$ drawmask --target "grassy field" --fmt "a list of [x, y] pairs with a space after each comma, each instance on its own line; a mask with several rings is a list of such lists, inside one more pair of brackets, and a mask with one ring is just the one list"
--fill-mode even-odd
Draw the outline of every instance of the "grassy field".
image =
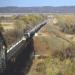
[[32, 67], [29, 73], [27, 74], [30, 75], [75, 75], [75, 43], [74, 38], [75, 40], [75, 34], [74, 30], [75, 22], [74, 23], [75, 17], [74, 19], [75, 15], [74, 14], [68, 15], [70, 14], [62, 15], [54, 14], [52, 18], [50, 18], [50, 20], [48, 24], [45, 28], [41, 28], [43, 29], [39, 31], [41, 32], [38, 32], [38, 36], [35, 36], [34, 39], [34, 48], [37, 56], [35, 56], [35, 61], [34, 59]]
[[[50, 16], [50, 20], [48, 17], [49, 20], [48, 25], [47, 25], [41, 29], [33, 39], [34, 41], [35, 56], [35, 58], [33, 62], [33, 64], [28, 75], [75, 75], [75, 15], [73, 14], [51, 14], [46, 16]], [[28, 14], [30, 15], [18, 16], [13, 16], [9, 18], [14, 20], [13, 22], [15, 23], [11, 24], [3, 24], [2, 26], [4, 30], [4, 35], [8, 46], [15, 42], [23, 36], [23, 30], [25, 29], [26, 32], [31, 29], [36, 25], [41, 22], [45, 19], [48, 18], [42, 15]]]

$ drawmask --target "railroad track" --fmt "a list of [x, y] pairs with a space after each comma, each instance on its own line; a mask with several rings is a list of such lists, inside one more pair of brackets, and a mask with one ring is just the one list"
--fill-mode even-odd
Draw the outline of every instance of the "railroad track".
[[[15, 62], [15, 60], [18, 56], [21, 52], [22, 54], [23, 49], [22, 51], [23, 47], [24, 47], [24, 48], [28, 45], [35, 34], [36, 33], [45, 25], [47, 24], [47, 20], [45, 21], [44, 21], [33, 28], [33, 29], [26, 33], [24, 33], [24, 36], [16, 43], [11, 47], [8, 49], [5, 48], [4, 44], [1, 45], [2, 49], [1, 47], [0, 56], [1, 56], [0, 59], [0, 71], [1, 73], [5, 71], [5, 70], [8, 66], [6, 65], [8, 65], [8, 61], [14, 60]], [[2, 42], [1, 41], [1, 43], [2, 43]]]

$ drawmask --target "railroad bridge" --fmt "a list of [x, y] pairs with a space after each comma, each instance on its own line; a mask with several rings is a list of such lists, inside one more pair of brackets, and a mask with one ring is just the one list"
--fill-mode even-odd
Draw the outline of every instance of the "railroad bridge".
[[[4, 45], [2, 40], [0, 41], [0, 72], [4, 72], [9, 67], [9, 65], [11, 65], [11, 62], [14, 63], [15, 61], [18, 61], [18, 58], [20, 59], [21, 57], [23, 58], [21, 60], [25, 59], [25, 63], [27, 62], [28, 59], [32, 59], [35, 53], [35, 51], [34, 51], [34, 42], [33, 42], [33, 37], [44, 25], [47, 25], [47, 22], [48, 20], [43, 21], [44, 21], [36, 26], [28, 32], [30, 32], [24, 33], [24, 36], [11, 47], [8, 50], [5, 46], [5, 45]], [[19, 62], [17, 63], [18, 66]], [[24, 65], [21, 64], [22, 66]], [[24, 55], [26, 55], [24, 56]], [[23, 62], [22, 62], [23, 63]]]

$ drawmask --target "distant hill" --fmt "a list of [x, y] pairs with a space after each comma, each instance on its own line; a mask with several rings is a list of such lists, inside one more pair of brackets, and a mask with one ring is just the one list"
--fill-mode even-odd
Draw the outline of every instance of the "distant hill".
[[75, 11], [75, 6], [66, 6], [54, 7], [50, 6], [38, 7], [12, 7], [14, 6], [10, 7], [11, 6], [7, 7], [0, 7], [0, 13], [33, 13], [31, 12], [38, 13], [43, 13], [41, 12], [46, 13], [74, 13]]

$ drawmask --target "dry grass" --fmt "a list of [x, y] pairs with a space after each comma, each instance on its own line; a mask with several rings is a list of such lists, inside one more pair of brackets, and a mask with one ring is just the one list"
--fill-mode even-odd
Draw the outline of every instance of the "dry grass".
[[[74, 20], [73, 22], [74, 16], [75, 15], [57, 15], [56, 17], [58, 21], [57, 20], [58, 24], [56, 25], [54, 24], [53, 26], [53, 23], [50, 23], [45, 27], [47, 28], [42, 28], [38, 34], [38, 36], [34, 37], [34, 45], [36, 53], [37, 54], [42, 56], [47, 54], [50, 57], [43, 59], [45, 58], [40, 58], [39, 60], [39, 58], [34, 60], [34, 62], [30, 71], [28, 74], [29, 75], [75, 75], [75, 55], [74, 57], [75, 53], [75, 40], [74, 42], [75, 36], [74, 38], [75, 34], [74, 35], [68, 32], [70, 34], [67, 34], [67, 32], [63, 32], [60, 30], [60, 25], [61, 26], [62, 28], [63, 26], [62, 27], [61, 25], [65, 24], [62, 22], [65, 22], [70, 29], [70, 26], [72, 21], [74, 26]], [[52, 24], [52, 28], [51, 29], [51, 24]]]
[[[0, 24], [3, 28], [4, 32], [4, 36], [6, 40], [7, 46], [11, 45], [21, 38], [23, 36], [24, 30], [24, 28], [26, 33], [27, 30], [31, 30], [31, 28], [32, 28], [37, 24], [43, 20], [44, 20], [44, 17], [43, 16], [38, 14], [39, 15], [34, 15], [36, 14], [32, 15], [34, 14], [30, 15], [26, 15], [20, 16], [15, 16], [9, 17], [9, 19], [5, 17], [4, 21], [1, 22], [0, 20]], [[3, 20], [2, 17], [1, 19]]]

